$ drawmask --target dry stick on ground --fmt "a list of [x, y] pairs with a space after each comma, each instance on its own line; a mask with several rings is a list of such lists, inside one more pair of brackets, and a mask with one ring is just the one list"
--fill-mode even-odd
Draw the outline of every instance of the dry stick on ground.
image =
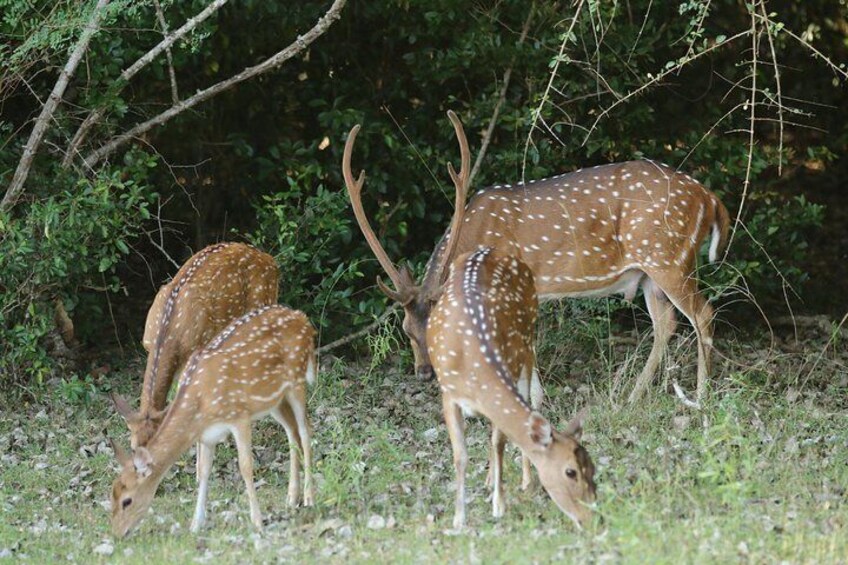
[[[177, 41], [188, 34], [222, 7], [229, 0], [215, 0], [171, 34], [166, 33], [164, 39], [123, 71], [117, 80], [117, 84], [121, 84], [117, 92], [131, 80], [133, 76], [150, 63], [160, 54], [164, 51], [169, 52], [172, 45]], [[94, 109], [86, 118], [77, 130], [70, 143], [62, 162], [62, 167], [67, 168], [77, 154], [88, 133], [103, 117], [107, 110], [107, 106], [101, 106]]]
[[320, 354], [349, 343], [363, 336], [368, 334], [380, 326], [398, 309], [399, 305], [396, 303], [391, 306], [373, 322], [364, 328], [334, 341], [330, 343], [317, 348], [316, 352]]
[[347, 0], [335, 0], [332, 6], [316, 25], [303, 35], [297, 37], [295, 41], [286, 48], [259, 64], [248, 68], [226, 80], [220, 82], [171, 107], [167, 110], [119, 135], [89, 154], [85, 159], [87, 166], [92, 167], [114, 151], [139, 135], [165, 123], [177, 115], [207, 100], [239, 83], [274, 69], [289, 59], [302, 52], [319, 37], [340, 17], [340, 13]]
[[43, 106], [24, 149], [16, 171], [0, 205], [0, 210], [7, 210], [14, 205], [22, 191], [32, 165], [35, 154], [44, 137], [49, 123], [62, 98], [69, 83], [84, 55], [91, 39], [98, 30], [103, 13], [111, 0], [99, 0], [94, 8], [86, 25], [65, 66], [60, 73], [59, 77], [48, 99]]
[[[474, 164], [470, 173], [468, 182], [469, 186], [473, 186], [473, 180], [478, 172], [489, 145], [491, 141], [500, 111], [504, 103], [510, 82], [514, 64], [515, 58], [513, 59], [503, 76], [501, 89], [490, 121], [482, 140], [481, 146]], [[529, 11], [516, 46], [521, 46], [525, 41], [528, 34], [531, 22], [535, 9], [535, 2], [532, 2]]]
[[[166, 47], [166, 57], [168, 64], [172, 95], [172, 101], [175, 105], [179, 100], [179, 96], [172, 54], [170, 47]], [[169, 28], [166, 20], [159, 0], [154, 0], [154, 4], [156, 11], [157, 17], [164, 39], [168, 39], [170, 35]]]

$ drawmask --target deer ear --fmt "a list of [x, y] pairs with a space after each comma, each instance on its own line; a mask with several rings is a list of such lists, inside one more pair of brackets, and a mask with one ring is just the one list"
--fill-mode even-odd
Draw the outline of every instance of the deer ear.
[[150, 475], [152, 471], [150, 468], [153, 462], [152, 456], [148, 450], [142, 446], [133, 451], [133, 464], [137, 473], [138, 474], [143, 477]]
[[565, 428], [564, 433], [578, 441], [582, 438], [583, 425], [589, 414], [589, 407], [587, 406], [579, 411], [569, 422]]
[[134, 411], [127, 400], [117, 393], [110, 391], [109, 395], [116, 410], [128, 423], [135, 423], [139, 418], [138, 414]]
[[552, 429], [550, 424], [540, 413], [533, 411], [530, 416], [527, 423], [531, 441], [540, 449], [545, 449], [549, 447], [553, 440]]
[[109, 441], [114, 453], [117, 460], [121, 466], [125, 466], [130, 461], [130, 457], [128, 454], [113, 438], [109, 437]]

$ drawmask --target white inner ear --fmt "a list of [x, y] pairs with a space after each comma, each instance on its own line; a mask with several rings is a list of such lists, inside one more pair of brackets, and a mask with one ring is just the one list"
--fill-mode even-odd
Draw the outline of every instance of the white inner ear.
[[133, 462], [136, 472], [143, 477], [150, 475], [151, 471], [149, 464], [152, 463], [152, 457], [147, 449], [142, 447], [137, 449], [133, 454]]

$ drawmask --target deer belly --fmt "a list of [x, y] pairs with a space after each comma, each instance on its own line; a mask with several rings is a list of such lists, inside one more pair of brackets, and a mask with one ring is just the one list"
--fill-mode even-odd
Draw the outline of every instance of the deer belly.
[[557, 284], [549, 285], [537, 283], [538, 291], [539, 300], [551, 300], [564, 297], [577, 298], [603, 297], [622, 293], [627, 300], [632, 300], [638, 289], [642, 279], [646, 275], [640, 270], [631, 269], [618, 274], [613, 277], [607, 278], [598, 277], [598, 280], [583, 280], [566, 284]]
[[230, 424], [222, 423], [216, 423], [206, 428], [201, 435], [201, 441], [206, 444], [217, 444], [226, 438], [234, 430]]

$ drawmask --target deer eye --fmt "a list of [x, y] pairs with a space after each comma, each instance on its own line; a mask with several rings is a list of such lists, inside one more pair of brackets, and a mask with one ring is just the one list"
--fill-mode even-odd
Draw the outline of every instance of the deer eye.
[[122, 509], [125, 509], [132, 504], [133, 501], [132, 498], [126, 498], [122, 501], [121, 506], [122, 504]]
[[569, 468], [565, 470], [565, 475], [569, 478], [573, 480], [576, 480], [577, 476], [577, 472], [575, 469]]

